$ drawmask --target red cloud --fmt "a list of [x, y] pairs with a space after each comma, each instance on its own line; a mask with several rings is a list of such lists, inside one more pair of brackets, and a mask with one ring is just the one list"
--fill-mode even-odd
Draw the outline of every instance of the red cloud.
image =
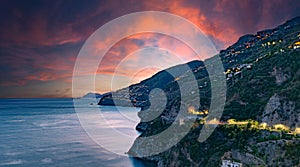
[[[6, 89], [12, 86], [17, 86], [21, 87], [32, 81], [41, 81], [45, 83], [50, 81], [71, 82], [74, 64], [82, 43], [98, 28], [107, 22], [118, 17], [129, 13], [147, 10], [169, 12], [183, 17], [189, 20], [199, 27], [217, 46], [218, 49], [222, 49], [232, 44], [237, 40], [239, 36], [249, 33], [254, 33], [259, 30], [273, 27], [295, 16], [300, 15], [299, 11], [300, 5], [296, 0], [285, 1], [279, 0], [272, 2], [266, 0], [240, 1], [223, 0], [217, 1], [186, 1], [182, 0], [172, 1], [158, 1], [154, 0], [140, 1], [128, 0], [130, 1], [111, 1], [104, 3], [96, 4], [88, 3], [74, 5], [70, 4], [63, 6], [63, 3], [47, 3], [35, 10], [28, 11], [20, 5], [15, 3], [0, 11], [6, 11], [5, 16], [0, 16], [1, 29], [0, 34], [0, 48], [1, 60], [0, 64], [3, 68], [0, 85]], [[181, 56], [186, 60], [192, 59], [194, 54], [191, 49], [179, 41], [163, 35], [157, 34], [146, 33], [134, 35], [122, 40], [110, 49], [101, 63], [96, 74], [104, 74], [111, 75], [115, 73], [116, 66], [126, 57], [135, 51], [145, 47], [159, 47], [167, 49]], [[139, 26], [155, 23], [150, 18], [141, 20]], [[151, 70], [146, 72], [141, 71], [136, 78], [143, 79], [143, 76], [149, 76]], [[125, 69], [121, 74], [125, 76], [131, 76], [135, 71]], [[169, 30], [172, 31], [178, 30], [185, 32], [185, 28], [178, 25]], [[96, 48], [105, 45], [106, 41], [101, 41]], [[94, 72], [89, 71], [87, 66], [85, 75], [90, 75]], [[137, 59], [132, 58], [128, 60], [138, 64]], [[80, 5], [83, 6], [87, 5], [88, 8], [75, 8]], [[85, 64], [89, 64], [92, 60], [87, 60]]]

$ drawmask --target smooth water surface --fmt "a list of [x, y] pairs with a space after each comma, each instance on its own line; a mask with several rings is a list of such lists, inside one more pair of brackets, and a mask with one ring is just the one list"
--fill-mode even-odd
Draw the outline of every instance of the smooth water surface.
[[[117, 155], [108, 151], [96, 144], [90, 139], [81, 126], [75, 113], [72, 99], [0, 99], [0, 166], [58, 166], [62, 167], [69, 166], [105, 166], [109, 167], [147, 166], [153, 166], [153, 164], [135, 159], [127, 156]], [[120, 117], [116, 114], [117, 110], [113, 107], [100, 107], [100, 110], [104, 112], [108, 118], [108, 120], [112, 122], [112, 126], [116, 126], [120, 132], [138, 137], [138, 133], [134, 130], [136, 122], [130, 122], [125, 118]], [[82, 107], [87, 110], [99, 110], [99, 105], [91, 104], [86, 99], [81, 106], [76, 107]], [[116, 143], [122, 139], [116, 138], [102, 139], [107, 140], [112, 143]], [[124, 108], [124, 112], [138, 112], [133, 108]]]

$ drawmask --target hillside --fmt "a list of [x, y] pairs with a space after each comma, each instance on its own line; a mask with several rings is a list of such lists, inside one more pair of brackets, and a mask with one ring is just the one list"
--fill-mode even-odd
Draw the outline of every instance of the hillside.
[[[300, 117], [300, 17], [297, 17], [275, 28], [243, 36], [235, 44], [220, 52], [219, 56], [222, 60], [227, 81], [227, 96], [226, 103], [222, 118], [213, 134], [203, 143], [196, 141], [200, 131], [204, 125], [210, 104], [211, 94], [210, 81], [207, 72], [203, 63], [196, 61], [188, 63], [198, 83], [201, 106], [193, 106], [194, 95], [191, 91], [189, 105], [194, 107], [192, 115], [198, 116], [193, 127], [187, 135], [177, 144], [170, 149], [157, 155], [143, 158], [157, 161], [159, 166], [217, 166], [221, 163], [221, 159], [227, 159], [240, 162], [245, 166], [300, 166], [300, 141], [299, 137]], [[151, 136], [163, 132], [176, 120], [181, 100], [178, 82], [183, 81], [188, 82], [187, 73], [182, 66], [177, 66], [170, 69], [176, 70], [177, 75], [172, 76], [163, 71], [140, 83], [129, 87], [130, 93], [125, 97], [121, 90], [115, 92], [120, 101], [133, 102], [134, 106], [143, 107], [139, 115], [142, 121], [136, 128], [143, 132], [140, 137]], [[147, 122], [147, 117], [153, 117], [152, 113], [156, 113], [159, 108], [162, 96], [157, 95], [157, 103], [150, 105], [148, 92], [154, 88], [162, 88], [168, 99], [162, 113], [155, 119]], [[141, 142], [137, 139], [129, 152], [133, 155], [138, 156], [149, 148], [141, 147]], [[112, 94], [103, 98], [99, 103], [103, 105], [105, 101], [111, 100]]]
[[[163, 70], [157, 73], [150, 78], [144, 80], [137, 84], [132, 85], [127, 88], [121, 89], [107, 94], [100, 100], [99, 105], [109, 105], [130, 106], [134, 106], [139, 107], [146, 108], [150, 106], [149, 99], [148, 97], [151, 90], [155, 88], [159, 88], [163, 90], [168, 89], [174, 89], [178, 90], [175, 85], [176, 85], [175, 79], [184, 76], [187, 71], [182, 69], [187, 69], [186, 65], [189, 67], [189, 70], [198, 71], [197, 78], [203, 78], [208, 75], [205, 69], [203, 62], [195, 60], [186, 64], [176, 66]], [[170, 93], [172, 91], [165, 91]]]

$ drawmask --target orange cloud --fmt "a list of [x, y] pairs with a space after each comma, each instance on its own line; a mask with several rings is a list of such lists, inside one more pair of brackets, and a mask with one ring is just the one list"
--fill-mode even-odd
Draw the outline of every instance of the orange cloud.
[[[271, 3], [266, 0], [240, 1], [223, 0], [215, 1], [157, 0], [137, 1], [133, 0], [123, 1], [110, 1], [84, 2], [44, 2], [31, 6], [26, 2], [1, 2], [0, 28], [1, 80], [0, 89], [5, 90], [14, 86], [24, 88], [33, 82], [46, 83], [56, 81], [62, 84], [70, 84], [76, 58], [83, 43], [95, 30], [111, 20], [132, 12], [147, 11], [161, 11], [173, 13], [189, 20], [199, 27], [214, 43], [218, 49], [223, 49], [232, 44], [242, 35], [273, 27], [300, 14], [299, 11], [300, 5], [297, 0], [279, 0]], [[100, 64], [97, 71], [90, 70], [90, 65], [94, 63], [94, 59], [85, 59], [86, 67], [82, 70], [82, 75], [110, 75], [115, 74], [116, 68], [122, 60], [136, 51], [146, 47], [152, 47], [163, 48], [181, 56], [183, 60], [187, 61], [193, 59], [195, 55], [189, 47], [180, 41], [161, 34], [143, 33], [130, 36], [120, 41], [109, 50]], [[136, 72], [132, 66], [119, 73], [123, 77], [136, 76], [135, 82], [156, 72], [153, 70]], [[160, 27], [171, 32], [187, 33], [189, 32], [184, 25], [175, 25], [171, 27], [166, 23], [158, 23]], [[123, 30], [122, 26], [111, 30], [110, 38], [95, 44], [95, 53], [113, 39], [113, 35]], [[158, 22], [150, 17], [142, 19], [131, 28], [152, 26]], [[126, 60], [134, 65], [140, 61], [135, 55]], [[201, 59], [205, 59], [208, 55], [199, 55]], [[144, 59], [151, 61], [151, 55]], [[54, 90], [48, 87], [49, 94]], [[19, 89], [14, 93], [19, 96]], [[30, 91], [28, 91], [26, 96], [30, 96]]]

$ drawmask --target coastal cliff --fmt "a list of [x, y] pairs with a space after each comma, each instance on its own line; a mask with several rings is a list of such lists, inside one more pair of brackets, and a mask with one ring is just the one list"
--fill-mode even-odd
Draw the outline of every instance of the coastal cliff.
[[[158, 166], [219, 166], [223, 159], [233, 160], [241, 163], [246, 166], [300, 166], [300, 122], [300, 49], [300, 16], [272, 29], [260, 31], [255, 34], [249, 34], [242, 37], [234, 44], [225, 50], [220, 51], [219, 56], [223, 64], [227, 83], [227, 95], [226, 103], [222, 118], [212, 124], [219, 125], [205, 142], [197, 142], [200, 131], [205, 125], [211, 98], [211, 83], [206, 69], [205, 62], [195, 61], [188, 63], [190, 70], [196, 78], [199, 90], [200, 106], [196, 106], [191, 110], [187, 107], [186, 112], [196, 116], [196, 121], [186, 136], [178, 143], [169, 149], [156, 155], [140, 158], [157, 161]], [[178, 81], [185, 80], [187, 71], [182, 70], [182, 66], [175, 66], [170, 69], [176, 70], [176, 76], [171, 76], [165, 71], [159, 72], [152, 77], [128, 88], [116, 91], [117, 98], [142, 108], [139, 114], [141, 122], [136, 128], [142, 132], [141, 137], [153, 136], [162, 132], [175, 122], [180, 107], [181, 99]], [[154, 119], [146, 119], [153, 116], [152, 113], [157, 113], [156, 109], [161, 103], [151, 104], [149, 100], [149, 92], [155, 88], [161, 88], [167, 97], [167, 101], [161, 113]], [[147, 148], [142, 147], [141, 140], [137, 139], [128, 153], [135, 156], [147, 152]], [[190, 100], [187, 106], [193, 106], [193, 91], [189, 94]], [[112, 96], [108, 96], [98, 103], [103, 105], [105, 100], [112, 100]], [[125, 96], [121, 93], [128, 89], [130, 93]], [[162, 96], [157, 95], [158, 100]]]

